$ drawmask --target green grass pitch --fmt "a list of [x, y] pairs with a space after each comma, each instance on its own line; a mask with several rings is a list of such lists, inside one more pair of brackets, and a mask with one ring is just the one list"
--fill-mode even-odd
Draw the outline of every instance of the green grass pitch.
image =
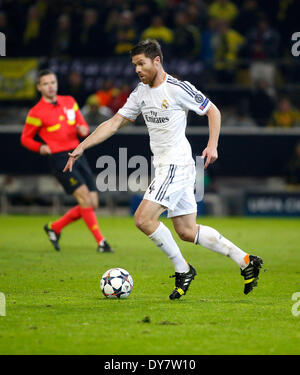
[[[65, 229], [60, 242], [63, 250], [59, 253], [53, 250], [42, 229], [43, 224], [54, 217], [38, 216], [1, 216], [0, 221], [0, 291], [6, 295], [6, 316], [0, 316], [0, 354], [176, 354], [300, 354], [300, 316], [292, 315], [292, 295], [300, 290], [299, 219], [201, 218], [197, 221], [216, 228], [225, 236], [244, 249], [263, 257], [265, 264], [257, 288], [246, 297], [243, 293], [243, 282], [238, 266], [229, 259], [192, 244], [183, 242], [174, 235], [186, 259], [197, 269], [198, 275], [192, 283], [189, 292], [179, 301], [171, 301], [167, 298], [174, 285], [174, 279], [169, 279], [169, 275], [173, 274], [173, 267], [168, 258], [135, 228], [133, 218], [99, 218], [101, 229], [115, 250], [115, 254], [98, 254], [92, 237], [82, 221], [76, 222]], [[106, 300], [99, 290], [100, 276], [111, 267], [122, 267], [130, 272], [134, 280], [133, 292], [127, 300]], [[162, 219], [171, 228], [171, 220]]]

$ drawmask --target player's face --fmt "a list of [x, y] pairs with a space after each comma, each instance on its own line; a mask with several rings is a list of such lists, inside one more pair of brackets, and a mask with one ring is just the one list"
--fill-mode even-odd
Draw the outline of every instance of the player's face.
[[142, 54], [136, 55], [132, 57], [132, 62], [135, 67], [136, 72], [143, 83], [151, 85], [155, 78], [158, 70], [158, 68], [160, 61], [159, 57], [156, 58], [152, 60], [152, 59], [148, 57], [147, 58], [143, 52]]
[[41, 95], [47, 98], [52, 98], [56, 96], [57, 92], [57, 86], [58, 88], [56, 76], [54, 74], [50, 74], [48, 75], [42, 76], [38, 85], [37, 86], [38, 90], [40, 91]]

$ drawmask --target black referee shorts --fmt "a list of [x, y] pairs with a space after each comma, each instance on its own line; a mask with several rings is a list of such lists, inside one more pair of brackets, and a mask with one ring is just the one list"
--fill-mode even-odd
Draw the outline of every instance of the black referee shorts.
[[83, 155], [77, 160], [73, 166], [72, 172], [69, 171], [63, 172], [65, 166], [69, 157], [67, 153], [72, 151], [66, 151], [49, 155], [48, 158], [50, 166], [52, 173], [62, 185], [64, 189], [67, 194], [72, 194], [80, 186], [85, 184], [90, 191], [97, 191], [95, 180], [85, 155]]

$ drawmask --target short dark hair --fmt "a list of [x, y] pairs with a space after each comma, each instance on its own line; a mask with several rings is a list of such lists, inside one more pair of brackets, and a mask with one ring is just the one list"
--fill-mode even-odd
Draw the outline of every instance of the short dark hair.
[[150, 39], [146, 39], [146, 40], [141, 41], [133, 47], [131, 51], [130, 52], [130, 56], [132, 57], [136, 55], [144, 53], [146, 57], [153, 59], [158, 56], [159, 56], [162, 64], [163, 60], [163, 56], [160, 44], [157, 40]]
[[40, 83], [41, 76], [42, 78], [43, 76], [52, 74], [56, 76], [56, 75], [52, 70], [48, 69], [42, 69], [44, 70], [40, 70], [37, 75], [37, 83]]

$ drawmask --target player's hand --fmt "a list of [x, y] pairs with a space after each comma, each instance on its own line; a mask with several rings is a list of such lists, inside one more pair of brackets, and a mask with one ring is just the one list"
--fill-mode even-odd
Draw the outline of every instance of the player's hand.
[[46, 155], [50, 155], [51, 153], [51, 151], [48, 145], [45, 144], [41, 146], [39, 151], [41, 155], [45, 156]]
[[80, 137], [86, 137], [88, 135], [89, 131], [90, 130], [86, 129], [88, 128], [82, 125], [77, 125], [76, 128], [77, 132]]
[[202, 154], [202, 158], [205, 158], [206, 156], [206, 161], [204, 167], [205, 170], [208, 166], [208, 165], [213, 163], [217, 160], [218, 156], [217, 148], [213, 147], [207, 146], [204, 150]]
[[73, 166], [76, 160], [82, 155], [84, 151], [80, 144], [72, 153], [68, 153], [69, 157], [69, 158], [63, 170], [63, 172], [69, 171], [72, 172]]

